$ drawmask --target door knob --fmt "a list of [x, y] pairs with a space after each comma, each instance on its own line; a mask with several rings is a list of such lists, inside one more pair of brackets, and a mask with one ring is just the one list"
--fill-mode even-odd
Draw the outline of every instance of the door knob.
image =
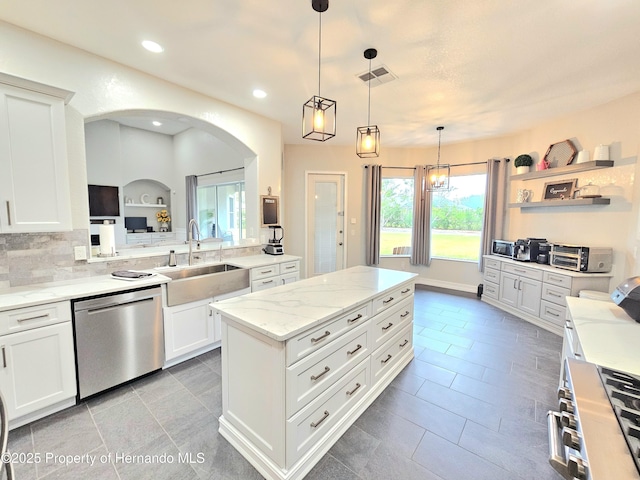
[[343, 242], [339, 242], [338, 245], [341, 246], [343, 245]]

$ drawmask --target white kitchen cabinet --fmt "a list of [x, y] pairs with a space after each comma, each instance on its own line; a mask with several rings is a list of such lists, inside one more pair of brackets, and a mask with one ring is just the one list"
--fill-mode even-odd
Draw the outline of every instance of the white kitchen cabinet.
[[564, 321], [566, 316], [566, 298], [578, 296], [580, 290], [592, 290], [608, 292], [611, 274], [594, 274], [575, 272], [530, 262], [521, 262], [497, 256], [485, 256], [485, 267], [482, 300], [559, 335], [563, 334]]
[[28, 307], [0, 312], [0, 321], [2, 334], [0, 338], [0, 389], [3, 393], [7, 406], [10, 428], [15, 428], [75, 404], [76, 388], [75, 360], [70, 306], [69, 302], [60, 302], [53, 304]]
[[65, 126], [65, 102], [72, 98], [70, 92], [0, 73], [0, 172], [0, 233], [46, 232], [71, 230], [71, 208]]
[[300, 264], [299, 260], [271, 264], [266, 266], [256, 267], [251, 269], [251, 288], [252, 292], [259, 291], [298, 281], [300, 279], [299, 274]]

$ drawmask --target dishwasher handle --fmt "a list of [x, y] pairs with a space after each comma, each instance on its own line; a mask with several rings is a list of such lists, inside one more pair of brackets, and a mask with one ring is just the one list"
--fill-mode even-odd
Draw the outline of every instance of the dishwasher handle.
[[88, 313], [92, 313], [104, 311], [133, 304], [136, 304], [149, 301], [154, 301], [156, 297], [144, 297], [146, 298], [137, 299], [129, 301], [123, 302], [116, 302], [105, 305], [102, 305], [98, 307], [86, 309]]

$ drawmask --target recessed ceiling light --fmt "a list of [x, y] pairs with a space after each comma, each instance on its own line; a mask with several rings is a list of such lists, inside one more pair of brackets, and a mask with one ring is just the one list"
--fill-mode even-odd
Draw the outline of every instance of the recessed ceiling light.
[[164, 51], [164, 49], [162, 46], [155, 42], [150, 40], [145, 40], [142, 42], [142, 46], [149, 51], [156, 53], [160, 53]]
[[162, 122], [158, 121], [153, 121], [152, 124], [157, 127], [161, 126], [162, 124]]
[[264, 91], [260, 89], [254, 89], [253, 92], [254, 97], [259, 98], [265, 98], [267, 95], [268, 94]]

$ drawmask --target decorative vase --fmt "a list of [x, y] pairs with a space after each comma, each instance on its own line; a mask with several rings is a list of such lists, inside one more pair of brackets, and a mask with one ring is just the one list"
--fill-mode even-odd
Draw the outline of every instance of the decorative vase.
[[160, 226], [160, 232], [168, 232], [168, 223], [161, 223]]
[[516, 167], [516, 174], [524, 174], [529, 172], [530, 171], [530, 167], [528, 166], [518, 166], [520, 167]]

